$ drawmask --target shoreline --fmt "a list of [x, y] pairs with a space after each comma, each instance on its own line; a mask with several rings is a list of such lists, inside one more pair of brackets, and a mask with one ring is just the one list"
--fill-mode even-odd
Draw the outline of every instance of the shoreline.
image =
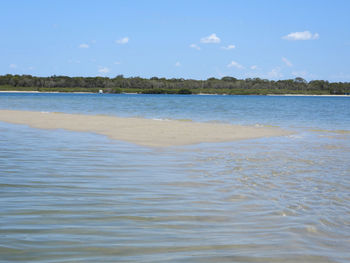
[[350, 95], [334, 95], [328, 94], [330, 95], [326, 94], [319, 95], [307, 94], [268, 94], [265, 96], [294, 96], [298, 97], [305, 96], [324, 97], [350, 97]]
[[[341, 95], [321, 94], [317, 95], [311, 94], [269, 94], [263, 95], [255, 94], [257, 95], [233, 94], [219, 94], [203, 93], [200, 93], [196, 94], [190, 94], [188, 95], [209, 96], [219, 96], [217, 95], [226, 96], [283, 96], [294, 97], [292, 96], [299, 97], [307, 96], [316, 97], [350, 97], [350, 95]], [[98, 94], [100, 93], [90, 92], [67, 92], [51, 91], [45, 92], [47, 91], [17, 91], [13, 90], [9, 91], [5, 91], [1, 90], [0, 93], [27, 93], [40, 94], [44, 93], [51, 94]], [[102, 93], [105, 94], [118, 94], [137, 95], [183, 95], [181, 94], [159, 94], [135, 93], [123, 92], [121, 93]]]
[[293, 133], [280, 128], [266, 127], [245, 126], [228, 124], [191, 122], [174, 120], [164, 121], [151, 119], [135, 118], [123, 118], [114, 116], [73, 114], [49, 112], [21, 111], [13, 110], [0, 110], [0, 121], [16, 124], [27, 125], [33, 128], [46, 129], [62, 129], [80, 132], [92, 132], [98, 134], [104, 135], [112, 139], [129, 142], [138, 145], [150, 147], [163, 147], [189, 145], [204, 143], [214, 143], [248, 139], [254, 139], [266, 137], [283, 136], [290, 135]]
[[87, 92], [59, 92], [51, 91], [47, 92], [43, 91], [16, 91], [12, 90], [10, 91], [0, 91], [0, 93], [47, 93], [52, 94], [61, 93], [65, 94], [63, 93], [71, 94], [69, 93], [76, 94], [97, 94], [99, 93]]

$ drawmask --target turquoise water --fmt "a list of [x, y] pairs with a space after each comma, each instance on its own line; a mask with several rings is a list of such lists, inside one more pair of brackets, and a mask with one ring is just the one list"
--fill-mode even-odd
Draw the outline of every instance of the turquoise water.
[[350, 98], [314, 97], [220, 96], [54, 94], [17, 94], [1, 93], [0, 98], [0, 109], [11, 109], [142, 117], [158, 119], [183, 119], [197, 121], [279, 126], [297, 132], [291, 136], [157, 149], [111, 140], [101, 135], [60, 130], [42, 130], [0, 122], [0, 262], [350, 262]]

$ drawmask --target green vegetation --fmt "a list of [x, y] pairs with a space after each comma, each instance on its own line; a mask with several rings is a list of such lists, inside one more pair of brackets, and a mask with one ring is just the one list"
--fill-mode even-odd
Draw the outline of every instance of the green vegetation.
[[25, 91], [58, 92], [88, 92], [97, 93], [100, 89], [107, 93], [131, 93], [154, 94], [198, 94], [202, 93], [213, 94], [247, 95], [286, 94], [310, 94], [314, 95], [341, 94], [350, 94], [350, 83], [336, 82], [332, 83], [322, 80], [315, 80], [308, 82], [301, 78], [282, 80], [275, 81], [257, 78], [239, 79], [227, 76], [220, 79], [210, 78], [206, 80], [178, 79], [174, 78], [170, 79], [153, 77], [148, 79], [137, 77], [124, 78], [123, 75], [119, 75], [114, 78], [100, 77], [73, 77], [63, 76], [37, 77], [29, 75], [11, 75], [10, 74], [0, 76], [0, 91], [12, 91], [10, 90]]

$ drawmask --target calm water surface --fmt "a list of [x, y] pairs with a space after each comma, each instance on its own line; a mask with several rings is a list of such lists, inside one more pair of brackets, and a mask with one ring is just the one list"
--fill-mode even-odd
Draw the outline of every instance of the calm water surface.
[[240, 141], [236, 142], [164, 148], [147, 148], [112, 140], [100, 135], [59, 130], [42, 130], [0, 122], [0, 262], [350, 262], [350, 98], [233, 96], [102, 95], [78, 94], [0, 94], [0, 109], [11, 109], [125, 116], [136, 116], [158, 119], [180, 119], [184, 120], [279, 126], [297, 132], [291, 136]]

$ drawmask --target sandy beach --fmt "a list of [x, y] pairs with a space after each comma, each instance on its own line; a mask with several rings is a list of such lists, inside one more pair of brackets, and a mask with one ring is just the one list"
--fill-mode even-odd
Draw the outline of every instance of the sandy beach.
[[316, 95], [312, 94], [267, 94], [267, 96], [289, 96], [294, 97], [292, 96], [299, 97], [306, 97], [304, 96], [313, 97], [350, 97], [350, 95], [336, 95], [326, 94], [320, 95], [322, 94], [317, 95], [316, 93]]
[[220, 142], [276, 136], [282, 136], [291, 134], [291, 132], [277, 128], [233, 125], [229, 124], [203, 123], [180, 121], [172, 120], [168, 121], [137, 118], [123, 118], [111, 116], [97, 115], [86, 115], [74, 114], [25, 111], [5, 110], [0, 110], [0, 121], [16, 124], [23, 124], [34, 128], [47, 129], [63, 129], [80, 132], [90, 132], [105, 135], [112, 139], [130, 142], [139, 145], [153, 147], [163, 147], [195, 144], [207, 142]]

